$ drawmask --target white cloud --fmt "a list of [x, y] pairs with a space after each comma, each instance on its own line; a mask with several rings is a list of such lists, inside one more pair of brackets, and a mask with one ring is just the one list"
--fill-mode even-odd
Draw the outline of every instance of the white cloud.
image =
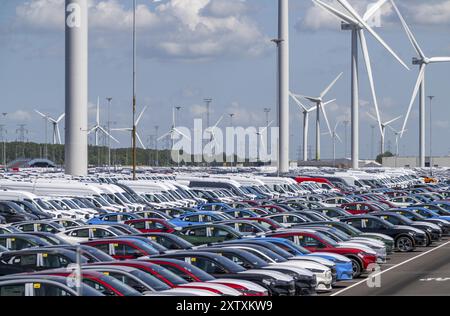
[[442, 1], [423, 1], [413, 7], [409, 7], [408, 12], [409, 14], [416, 23], [428, 25], [435, 25], [450, 24], [450, 0], [444, 0]]
[[[245, 2], [234, 0], [168, 0], [157, 5], [153, 9], [144, 3], [137, 7], [137, 22], [140, 51], [141, 56], [151, 58], [155, 57], [187, 60], [208, 59], [226, 56], [243, 56], [252, 57], [262, 54], [270, 48], [270, 40], [264, 36], [255, 22], [245, 15], [247, 8]], [[132, 10], [121, 1], [115, 0], [89, 0], [89, 22], [94, 44], [106, 49], [108, 44], [129, 41], [132, 19]], [[16, 7], [16, 27], [29, 31], [63, 31], [64, 25], [64, 0], [30, 0]]]
[[17, 111], [8, 114], [8, 119], [14, 121], [18, 123], [23, 123], [32, 120], [33, 116], [30, 112], [21, 110], [17, 110]]

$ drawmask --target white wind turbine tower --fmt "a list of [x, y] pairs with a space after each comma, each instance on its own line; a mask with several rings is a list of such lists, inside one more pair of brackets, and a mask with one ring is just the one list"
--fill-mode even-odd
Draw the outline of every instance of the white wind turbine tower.
[[[148, 108], [148, 106], [145, 106], [140, 114], [137, 118], [135, 123], [136, 129], [137, 130], [137, 128], [145, 112]], [[112, 131], [127, 132], [132, 134], [133, 132], [133, 127], [129, 128], [121, 128], [111, 129]], [[138, 132], [136, 131], [136, 137], [139, 143], [143, 149], [146, 149], [146, 147], [142, 141], [142, 140]]]
[[[372, 69], [371, 63], [365, 35], [365, 31], [369, 32], [387, 51], [407, 69], [409, 70], [408, 66], [397, 55], [373, 29], [368, 23], [374, 15], [388, 0], [380, 0], [374, 3], [365, 13], [362, 18], [357, 12], [346, 0], [337, 0], [341, 5], [350, 15], [346, 14], [319, 0], [311, 0], [316, 4], [330, 13], [341, 21], [343, 30], [352, 30], [351, 67], [351, 83], [352, 143], [352, 167], [356, 170], [359, 166], [359, 77], [358, 54], [358, 40], [360, 41], [367, 72], [373, 100], [378, 122], [381, 122]], [[380, 134], [383, 128], [379, 124]]]
[[267, 132], [269, 128], [274, 122], [275, 121], [271, 121], [267, 126], [257, 132], [256, 134], [258, 138], [257, 151], [257, 162], [259, 163], [261, 160], [261, 148], [263, 148], [264, 152], [267, 153], [267, 146], [266, 146], [264, 138], [267, 136]]
[[[383, 123], [382, 121], [381, 124], [382, 129], [381, 138], [381, 152], [379, 153], [383, 154], [385, 151], [385, 141], [386, 127], [390, 127], [391, 124], [397, 121], [403, 117], [401, 116], [399, 116], [389, 121]], [[376, 117], [369, 113], [368, 112], [368, 116], [375, 121], [380, 123], [377, 119]]]
[[108, 137], [113, 140], [117, 143], [119, 143], [119, 141], [107, 132], [100, 124], [100, 101], [99, 97], [97, 102], [96, 117], [96, 124], [89, 130], [88, 134], [91, 134], [93, 131], [95, 134], [95, 146], [97, 146], [99, 145], [99, 141], [98, 137], [100, 132], [107, 136]]
[[419, 45], [416, 39], [399, 10], [396, 4], [391, 0], [391, 3], [400, 19], [410, 41], [416, 52], [418, 57], [413, 58], [413, 64], [419, 66], [420, 68], [417, 80], [415, 85], [410, 103], [407, 111], [402, 129], [401, 136], [402, 138], [409, 118], [410, 114], [418, 93], [420, 94], [419, 97], [419, 159], [420, 167], [425, 167], [425, 147], [426, 115], [425, 110], [426, 100], [425, 102], [426, 94], [425, 86], [426, 80], [426, 67], [430, 64], [437, 63], [450, 62], [450, 57], [427, 57]]
[[309, 122], [309, 116], [310, 112], [312, 112], [316, 110], [317, 106], [312, 107], [308, 109], [307, 107], [302, 104], [297, 96], [292, 93], [290, 95], [299, 107], [302, 112], [303, 116], [303, 161], [308, 161], [308, 144]]
[[322, 112], [326, 122], [329, 131], [331, 134], [331, 129], [326, 112], [324, 107], [329, 104], [330, 104], [336, 100], [327, 101], [329, 102], [324, 102], [323, 99], [333, 87], [336, 83], [341, 77], [343, 73], [340, 73], [328, 87], [317, 97], [312, 97], [301, 95], [294, 95], [294, 97], [301, 97], [312, 102], [316, 104], [316, 144], [316, 159], [318, 162], [321, 158], [320, 152], [321, 146], [320, 138], [321, 134], [320, 125], [320, 113]]
[[60, 122], [62, 121], [65, 116], [65, 114], [60, 115], [59, 118], [55, 119], [36, 110], [34, 111], [45, 119], [46, 119], [52, 124], [53, 128], [53, 143], [54, 145], [57, 144], [61, 145], [62, 143], [60, 131], [59, 126]]

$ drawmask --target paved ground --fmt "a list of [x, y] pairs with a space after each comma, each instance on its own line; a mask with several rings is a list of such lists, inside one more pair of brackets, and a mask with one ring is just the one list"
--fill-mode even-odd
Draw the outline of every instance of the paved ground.
[[395, 253], [391, 255], [391, 259], [381, 267], [381, 271], [373, 276], [375, 278], [367, 279], [367, 277], [354, 280], [347, 282], [339, 282], [333, 292], [326, 294], [333, 296], [429, 296], [433, 295], [438, 296], [450, 296], [450, 238], [445, 238], [440, 242], [435, 244], [431, 247], [418, 248], [415, 252], [409, 253]]

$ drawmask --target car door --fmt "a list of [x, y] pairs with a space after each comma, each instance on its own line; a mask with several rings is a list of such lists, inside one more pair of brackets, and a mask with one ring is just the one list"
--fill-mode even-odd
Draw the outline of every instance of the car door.
[[229, 231], [223, 228], [219, 227], [208, 227], [207, 230], [208, 239], [207, 243], [214, 243], [227, 241], [235, 239], [235, 236]]
[[90, 229], [88, 228], [80, 228], [78, 229], [74, 229], [64, 234], [66, 237], [67, 235], [66, 240], [72, 243], [79, 243], [84, 241], [88, 241], [90, 238]]
[[201, 257], [197, 257], [191, 256], [193, 257], [186, 257], [184, 261], [187, 263], [191, 264], [199, 268], [205, 272], [212, 275], [216, 277], [220, 277], [222, 275], [227, 273], [227, 271], [220, 265], [216, 262], [208, 258]]
[[125, 242], [120, 242], [122, 243], [117, 243], [113, 244], [114, 249], [114, 253], [113, 257], [117, 260], [129, 260], [136, 259], [145, 255], [136, 247], [133, 244]]
[[298, 235], [294, 236], [293, 242], [309, 250], [310, 251], [314, 252], [319, 250], [325, 248], [325, 246], [319, 239], [314, 236], [304, 235]]
[[45, 270], [54, 269], [65, 268], [71, 263], [65, 256], [61, 254], [57, 254], [41, 253], [42, 254], [38, 254], [38, 270]]
[[54, 283], [40, 282], [36, 282], [32, 284], [33, 293], [32, 296], [41, 297], [65, 297], [72, 296], [72, 294], [71, 293], [66, 291], [62, 286]]
[[205, 227], [199, 227], [197, 228], [191, 228], [187, 230], [183, 233], [183, 238], [189, 242], [195, 245], [199, 245], [204, 244], [208, 242], [207, 232], [207, 228]]

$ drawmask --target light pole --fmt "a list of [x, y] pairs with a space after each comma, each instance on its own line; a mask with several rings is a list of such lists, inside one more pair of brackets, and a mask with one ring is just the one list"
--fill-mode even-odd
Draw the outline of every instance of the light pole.
[[[7, 158], [6, 157], [6, 146], [7, 134], [6, 125], [4, 125], [4, 130], [2, 126], [2, 130], [3, 148], [3, 164], [6, 171]], [[3, 112], [2, 114], [5, 122], [6, 124], [6, 118], [8, 114], [9, 113]]]
[[[111, 129], [110, 125], [111, 121], [111, 103], [113, 98], [111, 97], [107, 97], [106, 99], [108, 102], [108, 120], [107, 129], [110, 136], [111, 134]], [[110, 137], [107, 138], [108, 146], [108, 171], [110, 171], [111, 161], [111, 141]]]
[[[235, 115], [235, 113], [231, 113], [229, 114], [230, 120], [230, 127], [232, 128], [234, 127], [233, 120], [233, 119]], [[232, 159], [231, 162], [231, 169], [233, 169], [234, 157], [236, 156], [237, 158], [237, 155], [235, 155], [235, 148], [237, 147], [233, 148], [233, 151], [231, 159]], [[234, 142], [233, 140], [233, 144], [234, 146]]]
[[430, 141], [429, 139], [430, 147], [430, 155], [429, 159], [430, 169], [430, 176], [433, 176], [433, 166], [432, 147], [432, 102], [435, 97], [436, 96], [428, 96], [430, 107]]
[[[179, 116], [179, 113], [182, 108], [182, 107], [179, 106], [174, 108], [178, 111], [176, 111], [175, 124], [175, 129], [177, 126], [177, 120]], [[180, 150], [177, 150], [177, 161], [178, 169], [180, 166]], [[172, 134], [172, 150], [173, 150], [175, 142], [175, 141]]]
[[159, 153], [158, 142], [159, 126], [155, 126], [155, 132], [156, 138], [155, 143], [156, 159], [155, 165], [158, 167], [159, 167]]

